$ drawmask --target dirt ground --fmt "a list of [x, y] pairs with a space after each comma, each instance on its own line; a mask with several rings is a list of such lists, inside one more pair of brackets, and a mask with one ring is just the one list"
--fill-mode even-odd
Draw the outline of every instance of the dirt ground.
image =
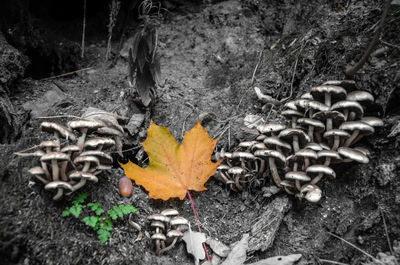
[[[73, 18], [62, 37], [60, 31], [52, 37], [69, 47], [61, 50], [57, 60], [58, 70], [36, 72], [28, 68], [27, 74], [15, 78], [4, 86], [15, 110], [13, 114], [19, 125], [11, 140], [0, 144], [0, 202], [0, 264], [193, 264], [193, 258], [187, 254], [183, 243], [161, 256], [156, 256], [147, 233], [140, 242], [133, 243], [137, 233], [124, 220], [116, 223], [110, 240], [103, 245], [98, 242], [95, 233], [78, 220], [61, 216], [62, 211], [71, 204], [72, 197], [59, 202], [52, 202], [52, 194], [44, 190], [42, 185], [31, 178], [27, 171], [39, 162], [30, 158], [19, 157], [13, 154], [39, 144], [47, 135], [39, 130], [42, 117], [60, 115], [82, 115], [86, 107], [93, 106], [128, 117], [144, 115], [143, 125], [127, 127], [127, 136], [123, 141], [125, 150], [136, 146], [143, 141], [150, 118], [157, 124], [168, 128], [180, 142], [184, 132], [194, 125], [200, 114], [211, 112], [214, 118], [204, 125], [211, 137], [220, 137], [216, 150], [234, 150], [238, 142], [255, 137], [241, 129], [245, 115], [256, 114], [269, 121], [280, 118], [278, 110], [264, 111], [254, 92], [254, 86], [258, 86], [266, 93], [278, 99], [298, 96], [314, 85], [333, 79], [344, 79], [344, 67], [358, 60], [373, 35], [382, 13], [383, 1], [283, 1], [229, 0], [204, 3], [173, 1], [158, 30], [159, 34], [158, 52], [160, 56], [163, 81], [156, 89], [157, 96], [151, 108], [144, 108], [130, 97], [127, 79], [127, 61], [122, 57], [111, 67], [104, 60], [106, 35], [97, 34], [91, 30], [98, 18], [88, 22], [86, 58], [79, 60], [80, 29], [76, 29], [81, 17]], [[361, 141], [371, 152], [370, 164], [364, 165], [354, 163], [336, 166], [337, 179], [322, 182], [323, 199], [315, 205], [289, 196], [284, 206], [287, 210], [274, 233], [275, 240], [266, 250], [249, 253], [246, 263], [273, 256], [300, 253], [303, 257], [298, 264], [325, 264], [323, 259], [349, 264], [373, 264], [368, 257], [353, 247], [330, 235], [332, 233], [356, 245], [374, 257], [381, 253], [400, 252], [400, 199], [400, 152], [398, 146], [400, 126], [400, 11], [393, 6], [375, 52], [365, 66], [355, 77], [357, 87], [373, 94], [377, 101], [369, 110], [374, 115], [382, 118], [385, 125], [372, 136]], [[237, 242], [270, 207], [274, 200], [288, 196], [281, 192], [267, 199], [259, 188], [239, 194], [232, 191], [211, 177], [206, 184], [207, 191], [192, 194], [201, 226], [206, 234], [228, 245]], [[194, 225], [195, 221], [189, 200], [180, 201], [176, 199], [167, 201], [149, 199], [144, 188], [134, 186], [133, 197], [122, 199], [118, 193], [118, 181], [123, 173], [116, 162], [112, 171], [103, 174], [96, 185], [88, 185], [82, 190], [89, 194], [88, 201], [98, 202], [106, 209], [119, 204], [131, 204], [139, 209], [132, 219], [149, 232], [146, 216], [171, 207], [175, 208]], [[51, 80], [39, 80], [58, 71], [74, 70], [67, 58], [70, 53], [77, 68], [92, 68], [73, 75]], [[124, 153], [124, 159], [113, 156], [123, 162], [129, 160], [144, 163], [143, 153], [136, 148]], [[52, 24], [44, 19], [33, 23], [50, 35], [65, 24]], [[10, 43], [18, 47], [21, 43], [4, 33]], [[48, 119], [64, 124], [69, 118], [54, 118]], [[31, 64], [34, 49], [30, 48]], [[112, 47], [118, 47], [117, 37]]]

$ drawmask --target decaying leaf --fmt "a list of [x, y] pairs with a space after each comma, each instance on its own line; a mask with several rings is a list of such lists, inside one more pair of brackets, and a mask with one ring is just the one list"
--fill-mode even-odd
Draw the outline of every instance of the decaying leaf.
[[210, 237], [208, 237], [206, 241], [206, 244], [210, 246], [210, 247], [214, 253], [221, 257], [227, 257], [231, 250], [230, 247], [229, 247], [223, 243], [222, 242]]
[[293, 255], [283, 256], [278, 256], [272, 257], [265, 259], [259, 261], [254, 263], [248, 264], [249, 265], [292, 265], [299, 260], [303, 256], [300, 254], [291, 254]]
[[119, 123], [119, 121], [124, 121], [128, 119], [122, 116], [99, 109], [93, 107], [89, 107], [86, 111], [80, 118], [88, 120], [94, 120], [103, 123], [104, 127], [98, 129], [98, 132], [102, 134], [112, 136], [116, 143], [116, 148], [120, 156], [123, 157], [122, 150], [122, 142], [121, 138], [124, 134], [124, 129]]
[[182, 143], [180, 146], [168, 130], [164, 127], [158, 126], [151, 121], [150, 127], [147, 132], [147, 139], [141, 144], [148, 155], [150, 163], [147, 168], [142, 168], [131, 162], [121, 165], [125, 172], [126, 176], [134, 180], [137, 185], [141, 185], [148, 191], [151, 198], [167, 200], [173, 197], [178, 197], [184, 199], [188, 190], [202, 191], [205, 190], [204, 184], [215, 171], [220, 161], [215, 163], [211, 162], [211, 155], [218, 140], [214, 140], [209, 137], [205, 129], [197, 122], [193, 128], [185, 133]]
[[193, 255], [195, 260], [195, 264], [199, 264], [199, 260], [201, 260], [205, 259], [205, 252], [203, 247], [203, 243], [206, 241], [206, 237], [204, 233], [190, 231], [192, 230], [190, 228], [189, 230], [185, 232], [183, 237], [182, 239], [186, 244], [186, 248], [188, 253]]
[[225, 260], [222, 264], [223, 265], [241, 265], [245, 262], [246, 258], [246, 253], [248, 248], [249, 234], [243, 234], [242, 239], [234, 246], [229, 254]]

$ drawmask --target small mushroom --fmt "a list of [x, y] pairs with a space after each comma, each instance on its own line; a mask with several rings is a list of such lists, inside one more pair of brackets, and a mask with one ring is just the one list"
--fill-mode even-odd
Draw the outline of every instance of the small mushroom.
[[98, 178], [93, 174], [89, 172], [76, 171], [72, 173], [69, 176], [70, 179], [75, 181], [79, 180], [80, 181], [76, 184], [72, 186], [72, 190], [71, 193], [76, 191], [83, 187], [86, 183], [89, 179], [89, 181], [97, 183], [98, 182]]
[[374, 128], [366, 123], [365, 123], [361, 121], [348, 121], [350, 122], [345, 122], [338, 128], [342, 130], [350, 131], [352, 132], [351, 137], [350, 136], [342, 146], [347, 147], [351, 145], [355, 140], [358, 136], [362, 136], [369, 135], [374, 133]]
[[172, 229], [178, 230], [183, 232], [184, 230], [188, 228], [189, 224], [188, 220], [181, 216], [176, 216], [172, 218], [169, 224], [171, 225]]
[[[322, 193], [321, 189], [317, 186], [312, 184], [307, 184], [303, 186], [300, 191], [300, 198], [304, 198], [310, 202], [314, 203], [318, 202], [321, 198], [322, 197]], [[303, 194], [306, 193], [305, 195]]]
[[[350, 136], [350, 134], [343, 130], [337, 129], [333, 129], [326, 131], [323, 136], [326, 139], [330, 140], [331, 144], [333, 142], [332, 147], [331, 149], [334, 151], [338, 148], [340, 144], [342, 139], [348, 139]], [[332, 138], [333, 140], [332, 142]]]
[[42, 175], [46, 175], [44, 169], [42, 167], [36, 166], [38, 167], [31, 168], [28, 172], [33, 175], [40, 181], [44, 184], [48, 184], [49, 182], [50, 181], [40, 176]]
[[286, 126], [281, 124], [276, 123], [273, 123], [269, 124], [263, 124], [258, 126], [257, 129], [260, 133], [269, 136], [275, 136], [277, 132], [278, 133], [286, 128]]
[[362, 117], [364, 113], [362, 106], [357, 102], [355, 101], [344, 100], [342, 101], [337, 102], [331, 106], [331, 111], [338, 111], [342, 112], [344, 116], [346, 121], [349, 119], [349, 114], [352, 113], [352, 119], [358, 119]]
[[56, 194], [53, 198], [53, 200], [58, 200], [62, 198], [63, 192], [64, 189], [73, 190], [72, 186], [68, 183], [63, 181], [54, 181], [45, 185], [45, 190], [50, 190], [57, 189], [57, 193]]
[[68, 127], [75, 130], [79, 130], [81, 133], [81, 135], [78, 140], [77, 145], [79, 146], [80, 150], [83, 150], [84, 143], [86, 139], [86, 135], [91, 132], [103, 127], [103, 124], [99, 122], [91, 120], [76, 120], [68, 122]]
[[243, 175], [244, 177], [244, 172], [245, 174], [246, 170], [240, 167], [232, 167], [227, 171], [228, 173], [233, 175], [233, 177], [235, 184], [239, 191], [241, 191], [243, 190], [243, 186], [240, 184], [240, 180]]
[[[322, 132], [325, 128], [325, 125], [320, 121], [315, 119], [307, 118], [299, 118], [297, 122], [302, 125], [304, 126], [308, 126], [308, 135], [312, 143], [314, 140], [314, 132], [318, 133]], [[319, 140], [320, 142], [320, 139]]]
[[293, 149], [296, 153], [300, 148], [300, 146], [299, 144], [301, 143], [305, 145], [306, 143], [310, 142], [310, 138], [309, 137], [303, 130], [299, 129], [292, 128], [288, 128], [288, 129], [283, 130], [279, 133], [278, 137], [281, 139], [292, 139], [293, 145]]
[[369, 160], [367, 156], [361, 152], [357, 150], [347, 147], [341, 147], [338, 149], [338, 153], [343, 157], [349, 159], [349, 161], [354, 161], [365, 164], [369, 162]]
[[167, 238], [172, 238], [173, 240], [171, 244], [167, 246], [160, 250], [157, 254], [160, 255], [166, 251], [167, 251], [175, 246], [175, 245], [178, 240], [179, 239], [183, 237], [183, 233], [181, 231], [177, 230], [170, 230], [167, 234]]
[[325, 105], [329, 107], [332, 105], [332, 102], [343, 100], [346, 98], [347, 94], [346, 90], [342, 87], [333, 85], [320, 85], [322, 86], [317, 86], [313, 87], [310, 89], [310, 93], [316, 101], [324, 102]]
[[301, 189], [300, 181], [307, 182], [311, 180], [311, 179], [305, 172], [297, 171], [290, 171], [285, 174], [285, 179], [290, 180], [291, 180], [295, 181], [295, 185], [298, 190], [300, 191]]
[[45, 132], [51, 133], [56, 137], [58, 144], [60, 138], [65, 138], [65, 139], [74, 141], [77, 139], [76, 138], [72, 131], [70, 130], [66, 127], [53, 122], [42, 122], [40, 126], [41, 130]]
[[306, 172], [310, 175], [316, 175], [310, 183], [312, 184], [316, 184], [324, 175], [329, 176], [335, 178], [336, 176], [336, 172], [335, 174], [334, 170], [327, 166], [323, 165], [312, 165], [306, 169]]
[[281, 179], [279, 175], [276, 162], [278, 162], [278, 166], [283, 167], [285, 167], [286, 163], [286, 159], [284, 155], [280, 152], [276, 150], [258, 150], [255, 152], [255, 156], [264, 158], [268, 158], [269, 165], [272, 177], [275, 183], [278, 187], [281, 187], [280, 182], [281, 184]]
[[160, 233], [156, 233], [151, 236], [151, 239], [155, 241], [156, 250], [156, 254], [158, 254], [161, 249], [160, 244], [162, 243], [160, 242], [165, 242], [166, 238], [166, 236], [164, 234]]
[[100, 165], [100, 162], [98, 158], [94, 156], [79, 156], [75, 158], [74, 161], [75, 164], [84, 164], [82, 171], [83, 172], [88, 172], [92, 165], [96, 168]]
[[92, 138], [85, 141], [84, 144], [84, 148], [87, 149], [92, 150], [90, 149], [99, 150], [99, 151], [110, 147], [111, 147], [115, 145], [115, 141], [112, 139], [101, 137], [95, 137], [97, 138]]

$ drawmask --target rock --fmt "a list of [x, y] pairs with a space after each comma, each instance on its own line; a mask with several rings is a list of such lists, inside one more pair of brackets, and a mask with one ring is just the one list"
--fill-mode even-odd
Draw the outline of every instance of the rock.
[[278, 197], [268, 205], [267, 210], [258, 218], [259, 220], [252, 226], [251, 233], [251, 237], [249, 241], [249, 252], [253, 252], [259, 250], [264, 251], [269, 248], [272, 244], [283, 218], [285, 213], [288, 211], [291, 206], [290, 200], [286, 197]]
[[29, 101], [23, 104], [22, 108], [30, 112], [32, 118], [43, 116], [54, 115], [56, 111], [57, 106], [62, 105], [65, 109], [66, 103], [70, 104], [66, 97], [64, 93], [53, 84], [53, 89], [46, 92], [43, 96], [38, 99], [34, 101]]

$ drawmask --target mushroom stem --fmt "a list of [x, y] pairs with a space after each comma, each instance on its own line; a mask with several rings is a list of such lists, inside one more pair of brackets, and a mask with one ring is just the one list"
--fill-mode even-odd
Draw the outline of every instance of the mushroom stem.
[[331, 105], [331, 98], [330, 93], [325, 92], [325, 106], [326, 104], [329, 108]]
[[334, 138], [334, 142], [332, 147], [331, 150], [336, 151], [338, 148], [340, 144], [340, 138], [339, 136], [335, 136]]
[[83, 187], [86, 183], [86, 179], [82, 178], [81, 178], [79, 182], [74, 186], [73, 187], [71, 193]]
[[63, 190], [62, 188], [58, 188], [56, 195], [51, 199], [56, 200], [60, 200], [62, 198], [63, 194]]
[[83, 149], [83, 148], [86, 137], [88, 129], [89, 128], [82, 128], [81, 132], [82, 134], [79, 138], [77, 144], [81, 152]]
[[45, 179], [38, 175], [35, 175], [36, 178], [44, 184], [48, 184], [49, 182], [49, 181]]
[[293, 138], [293, 146], [294, 152], [295, 152], [299, 151], [300, 147], [299, 149], [299, 142], [298, 138], [299, 139], [297, 135], [294, 135]]
[[179, 238], [175, 237], [170, 245], [167, 246], [157, 251], [156, 252], [157, 255], [160, 255], [166, 251], [167, 251], [175, 246], [176, 243], [178, 239]]
[[271, 157], [269, 157], [269, 163], [271, 174], [275, 183], [278, 187], [281, 187], [281, 179], [278, 172], [275, 161], [275, 159]]
[[331, 130], [333, 127], [332, 119], [331, 118], [327, 118], [326, 121], [326, 131]]
[[265, 168], [265, 160], [263, 159], [261, 159], [260, 166], [258, 171], [260, 174], [264, 172]]
[[308, 131], [308, 135], [310, 139], [310, 142], [313, 142], [314, 140], [314, 136], [313, 138], [314, 134], [313, 136], [314, 132], [314, 128], [313, 126], [309, 126]]
[[344, 118], [345, 116], [345, 121], [347, 121], [349, 117], [349, 110], [348, 109], [344, 109], [343, 112]]
[[58, 181], [59, 179], [59, 169], [58, 165], [57, 160], [53, 159], [52, 161], [51, 159], [52, 171], [53, 179], [54, 181]]
[[357, 137], [359, 135], [359, 131], [361, 130], [354, 130], [351, 136], [352, 137], [349, 137], [343, 145], [345, 147], [347, 147], [351, 145]]
[[243, 188], [239, 182], [240, 178], [240, 175], [242, 174], [236, 174], [234, 175], [235, 183], [236, 187], [240, 190], [238, 191], [242, 191], [243, 189]]

